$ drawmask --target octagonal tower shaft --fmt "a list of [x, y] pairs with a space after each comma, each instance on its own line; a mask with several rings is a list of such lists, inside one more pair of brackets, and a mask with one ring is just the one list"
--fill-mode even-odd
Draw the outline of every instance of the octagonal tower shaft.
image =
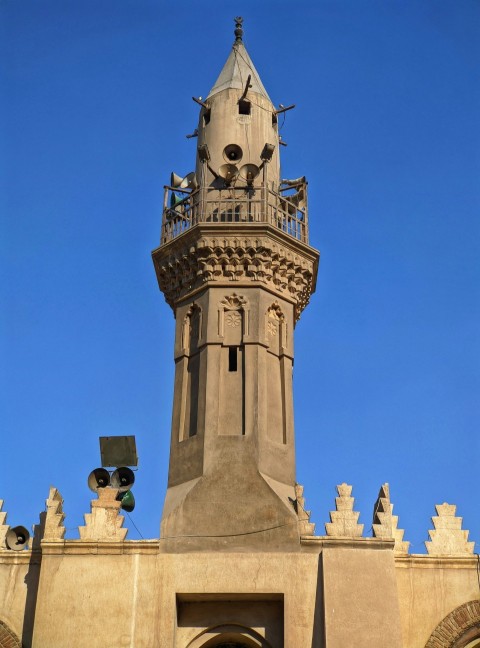
[[159, 285], [176, 316], [175, 351], [175, 379], [168, 489], [162, 519], [162, 537], [177, 549], [224, 548], [261, 544], [279, 548], [298, 543], [297, 519], [294, 507], [295, 464], [292, 383], [294, 325], [315, 287], [319, 253], [308, 245], [307, 185], [304, 177], [289, 181], [280, 178], [277, 114], [238, 35], [224, 68], [200, 110], [196, 171], [184, 179], [172, 175], [172, 186], [166, 186], [160, 247], [152, 253]]

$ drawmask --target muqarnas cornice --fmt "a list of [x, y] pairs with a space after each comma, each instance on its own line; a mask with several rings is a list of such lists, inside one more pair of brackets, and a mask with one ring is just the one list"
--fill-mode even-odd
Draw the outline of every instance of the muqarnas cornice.
[[152, 254], [160, 289], [164, 294], [167, 302], [173, 309], [180, 300], [209, 284], [223, 284], [236, 283], [260, 285], [278, 296], [288, 299], [294, 304], [296, 321], [308, 303], [315, 288], [318, 260], [318, 254], [316, 250], [269, 225], [236, 223], [233, 232], [225, 231], [225, 225], [221, 226], [203, 223], [190, 229], [180, 236], [156, 249]]

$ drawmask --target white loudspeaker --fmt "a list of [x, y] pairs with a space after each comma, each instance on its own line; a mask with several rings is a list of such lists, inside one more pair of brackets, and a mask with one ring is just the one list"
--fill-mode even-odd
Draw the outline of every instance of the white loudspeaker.
[[240, 177], [246, 181], [249, 185], [253, 184], [254, 179], [259, 175], [260, 169], [257, 165], [253, 164], [245, 164], [240, 168], [239, 173]]
[[227, 184], [229, 184], [237, 177], [238, 173], [238, 167], [233, 164], [224, 164], [220, 166], [218, 171], [218, 175], [224, 179]]
[[184, 177], [182, 177], [172, 172], [171, 177], [171, 181], [170, 186], [175, 188], [186, 189], [190, 189], [194, 190], [198, 188], [198, 183], [196, 177], [195, 172], [191, 172]]

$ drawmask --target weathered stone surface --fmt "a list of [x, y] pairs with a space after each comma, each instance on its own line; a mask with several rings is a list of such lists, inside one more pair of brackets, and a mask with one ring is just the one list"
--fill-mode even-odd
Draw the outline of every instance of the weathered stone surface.
[[0, 500], [0, 551], [6, 549], [5, 538], [6, 534], [10, 526], [6, 524], [7, 516], [7, 512], [2, 511], [3, 507], [4, 500]]
[[55, 487], [50, 487], [49, 496], [46, 502], [46, 510], [45, 525], [43, 539], [47, 541], [62, 540], [64, 537], [66, 530], [63, 524], [65, 517], [62, 506], [63, 504], [63, 500], [59, 492]]
[[299, 318], [302, 311], [306, 306], [315, 287], [317, 258], [315, 251], [266, 225], [244, 223], [219, 225], [208, 223], [201, 223], [152, 253], [160, 289], [164, 293], [167, 303], [174, 308], [177, 301], [206, 285], [215, 285], [222, 282], [245, 283], [267, 288], [282, 297], [292, 300], [295, 305], [295, 321]]
[[455, 515], [457, 506], [444, 503], [440, 505], [436, 505], [437, 516], [432, 517], [434, 529], [429, 531], [430, 541], [425, 542], [427, 552], [431, 555], [469, 555], [473, 554], [474, 546], [475, 542], [468, 542], [469, 530], [462, 530], [462, 518]]
[[374, 509], [373, 521], [372, 528], [374, 537], [381, 538], [393, 538], [395, 541], [395, 552], [403, 554], [408, 553], [409, 545], [409, 541], [403, 541], [404, 530], [398, 528], [398, 516], [393, 515], [393, 505], [390, 500], [390, 493], [388, 483], [384, 483], [381, 488]]
[[336, 510], [330, 512], [330, 516], [331, 522], [325, 524], [326, 532], [328, 536], [341, 537], [358, 537], [362, 536], [364, 524], [358, 524], [359, 514], [361, 513], [353, 511], [354, 499], [351, 495], [352, 490], [352, 486], [344, 483], [337, 486], [337, 490], [339, 497], [335, 498], [336, 506]]
[[311, 511], [305, 510], [305, 499], [303, 495], [304, 491], [304, 487], [297, 483], [295, 486], [295, 493], [296, 497], [295, 502], [295, 506], [299, 520], [299, 529], [300, 535], [314, 535], [315, 528], [315, 524], [310, 522]]
[[85, 526], [79, 526], [80, 539], [86, 541], [113, 541], [120, 542], [125, 540], [128, 530], [122, 527], [125, 516], [120, 515], [120, 502], [116, 500], [119, 490], [108, 487], [98, 489], [98, 500], [91, 500], [91, 514], [85, 514]]

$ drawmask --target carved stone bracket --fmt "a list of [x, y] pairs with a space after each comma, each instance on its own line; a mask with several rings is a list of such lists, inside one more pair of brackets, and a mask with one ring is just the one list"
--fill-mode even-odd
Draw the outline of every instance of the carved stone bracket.
[[153, 253], [153, 257], [160, 289], [164, 294], [167, 302], [173, 309], [177, 301], [191, 292], [209, 283], [221, 282], [250, 282], [264, 285], [280, 296], [291, 299], [295, 305], [295, 315], [296, 321], [307, 304], [314, 289], [316, 268], [313, 257], [297, 253], [285, 246], [278, 244], [273, 237], [266, 236], [242, 239], [238, 238], [227, 239], [210, 236], [203, 236], [197, 239], [187, 236], [176, 239], [166, 247], [160, 248]]

